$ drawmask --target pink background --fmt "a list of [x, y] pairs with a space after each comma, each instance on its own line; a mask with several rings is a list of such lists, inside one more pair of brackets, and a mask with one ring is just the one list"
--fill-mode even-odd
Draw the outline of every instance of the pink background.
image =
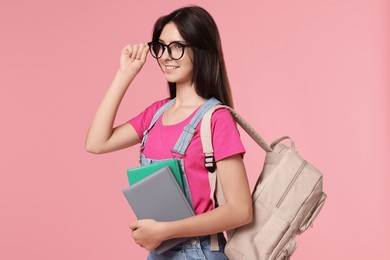
[[[147, 253], [132, 241], [128, 225], [135, 217], [120, 191], [127, 186], [126, 169], [137, 165], [137, 147], [106, 155], [91, 155], [84, 151], [84, 140], [90, 121], [118, 66], [120, 49], [129, 42], [136, 43], [150, 41], [152, 26], [156, 18], [176, 8], [192, 3], [201, 5], [210, 11], [219, 26], [237, 110], [269, 141], [286, 134], [293, 137], [301, 154], [323, 171], [328, 200], [312, 228], [298, 238], [298, 248], [293, 258], [301, 260], [358, 259], [382, 259], [388, 255], [390, 224], [390, 166], [389, 162], [390, 128], [389, 50], [390, 12], [385, 0], [355, 0], [205, 1], [52, 1], [2, 0], [0, 4], [0, 87], [1, 144], [0, 185], [0, 259], [68, 260], [73, 259], [143, 259]], [[166, 84], [155, 62], [150, 58], [125, 98], [119, 112], [117, 123], [124, 122], [150, 103], [167, 95]], [[252, 186], [261, 168], [263, 152], [242, 134], [247, 150], [246, 162]]]

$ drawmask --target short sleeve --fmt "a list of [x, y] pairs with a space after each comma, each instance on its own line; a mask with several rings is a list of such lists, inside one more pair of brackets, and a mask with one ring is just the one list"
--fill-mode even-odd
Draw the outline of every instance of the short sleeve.
[[229, 110], [225, 109], [220, 109], [215, 111], [212, 117], [212, 140], [215, 160], [218, 161], [237, 154], [245, 155], [245, 149], [242, 143], [238, 129], [235, 121], [232, 115]]
[[142, 140], [144, 131], [148, 128], [152, 120], [154, 115], [160, 107], [166, 103], [171, 99], [163, 99], [165, 100], [158, 101], [154, 103], [148, 107], [142, 112], [140, 114], [133, 118], [128, 121], [134, 128], [140, 139], [141, 140]]

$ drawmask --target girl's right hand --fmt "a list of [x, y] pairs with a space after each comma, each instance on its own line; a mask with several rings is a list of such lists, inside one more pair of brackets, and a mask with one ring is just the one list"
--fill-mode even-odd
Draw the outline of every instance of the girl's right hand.
[[129, 44], [123, 48], [121, 52], [120, 65], [120, 70], [124, 72], [137, 74], [141, 69], [144, 64], [145, 64], [149, 48], [147, 44], [142, 43], [140, 44]]

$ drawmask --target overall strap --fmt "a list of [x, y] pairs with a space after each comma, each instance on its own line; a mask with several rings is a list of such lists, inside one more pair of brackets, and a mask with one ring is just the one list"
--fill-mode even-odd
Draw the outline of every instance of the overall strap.
[[154, 125], [158, 119], [165, 111], [168, 108], [174, 103], [176, 98], [173, 99], [166, 103], [157, 110], [153, 117], [151, 122], [149, 126], [143, 133], [143, 137], [140, 148], [141, 152], [142, 152], [145, 146], [146, 141], [150, 130]]
[[204, 115], [208, 110], [216, 105], [221, 103], [220, 101], [215, 98], [210, 98], [201, 106], [192, 119], [189, 124], [185, 126], [181, 135], [176, 143], [176, 144], [172, 152], [179, 154], [183, 156], [184, 156], [187, 149], [196, 131], [196, 128], [199, 123], [202, 119]]
[[[221, 103], [220, 101], [214, 98], [211, 98], [205, 102], [200, 108], [194, 116], [188, 125], [185, 126], [181, 135], [172, 151], [183, 156], [184, 156], [187, 149], [195, 133], [197, 126], [202, 119], [206, 112], [217, 105]], [[217, 234], [210, 234], [210, 251], [219, 251], [219, 247], [218, 238]], [[214, 199], [213, 202], [214, 204]]]

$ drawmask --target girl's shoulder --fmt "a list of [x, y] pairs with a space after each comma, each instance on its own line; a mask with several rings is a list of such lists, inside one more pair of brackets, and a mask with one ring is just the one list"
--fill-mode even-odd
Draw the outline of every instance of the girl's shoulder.
[[222, 108], [217, 110], [213, 113], [211, 120], [211, 128], [213, 133], [218, 132], [223, 132], [223, 131], [227, 133], [233, 131], [237, 131], [237, 124], [233, 116], [230, 111], [226, 108]]
[[156, 101], [153, 103], [148, 107], [145, 109], [150, 109], [154, 110], [153, 109], [157, 110], [162, 106], [168, 102], [172, 100], [170, 98], [166, 98], [161, 100]]
[[147, 107], [146, 108], [143, 112], [144, 116], [149, 117], [153, 117], [156, 112], [165, 104], [171, 100], [170, 98], [166, 98], [166, 99], [159, 100], [153, 103]]
[[212, 118], [212, 124], [216, 124], [215, 123], [228, 121], [229, 122], [235, 122], [235, 121], [232, 114], [231, 113], [227, 108], [220, 108], [213, 113]]
[[166, 99], [160, 100], [153, 103], [147, 107], [140, 113], [135, 117], [129, 120], [129, 124], [130, 122], [136, 130], [139, 135], [141, 135], [145, 129], [149, 126], [155, 114], [158, 110], [158, 109], [171, 100], [171, 99], [167, 98]]

